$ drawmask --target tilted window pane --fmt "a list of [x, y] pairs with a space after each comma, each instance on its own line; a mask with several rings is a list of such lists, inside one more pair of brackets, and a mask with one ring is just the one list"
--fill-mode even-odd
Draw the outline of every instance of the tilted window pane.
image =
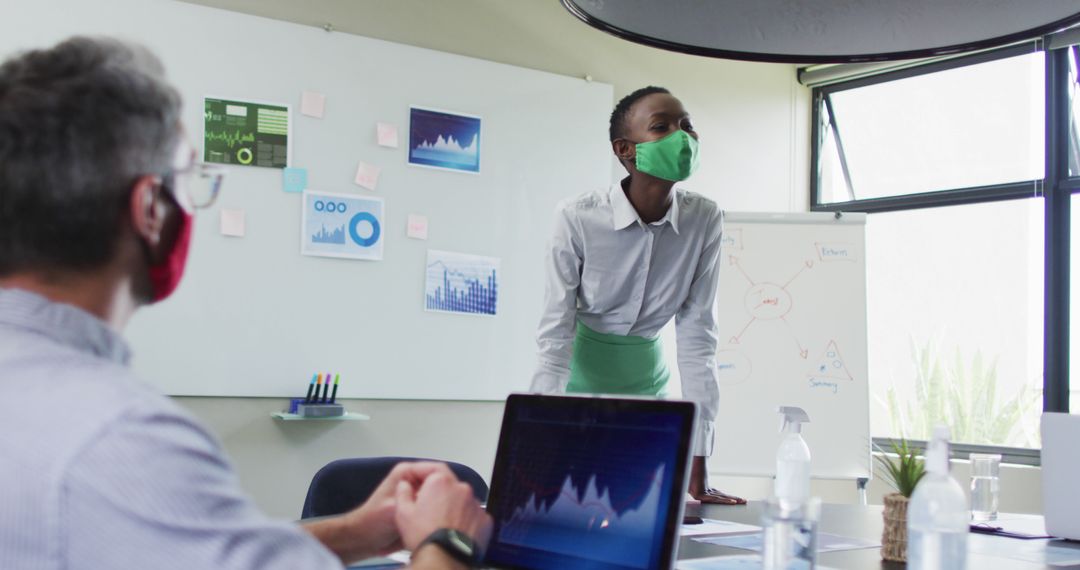
[[[830, 97], [857, 200], [1008, 183], [1044, 178], [1044, 55], [1040, 52], [832, 93]], [[822, 189], [821, 202], [838, 201], [844, 192]], [[832, 177], [834, 182], [844, 183], [842, 178]]]
[[1080, 46], [1070, 46], [1069, 51], [1069, 91], [1070, 121], [1068, 129], [1069, 147], [1068, 163], [1070, 176], [1080, 176]]
[[819, 203], [831, 203], [847, 201], [851, 199], [845, 181], [842, 164], [840, 160], [839, 150], [833, 131], [827, 122], [827, 111], [822, 110], [822, 116], [825, 122], [822, 127], [824, 136], [819, 153], [819, 171], [818, 175], [819, 185]]

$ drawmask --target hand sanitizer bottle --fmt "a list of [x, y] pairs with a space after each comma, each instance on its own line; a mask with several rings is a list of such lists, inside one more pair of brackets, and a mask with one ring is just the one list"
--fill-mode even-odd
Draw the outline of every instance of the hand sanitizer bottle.
[[776, 455], [776, 475], [774, 493], [779, 501], [791, 505], [801, 505], [809, 499], [811, 454], [808, 447], [801, 435], [801, 425], [810, 421], [808, 415], [801, 407], [780, 407], [778, 411], [782, 416], [781, 431], [784, 435]]
[[949, 474], [949, 429], [938, 425], [934, 430], [926, 455], [926, 473], [915, 489], [907, 509], [907, 526], [908, 532], [907, 563], [909, 570], [966, 570], [969, 513], [964, 493], [961, 487]]

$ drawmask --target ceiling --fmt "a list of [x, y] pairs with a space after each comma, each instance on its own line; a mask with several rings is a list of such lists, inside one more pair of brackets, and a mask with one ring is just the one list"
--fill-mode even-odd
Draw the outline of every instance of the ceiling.
[[[580, 70], [569, 61], [566, 69], [551, 69], [551, 55], [535, 52], [559, 49], [559, 45], [588, 45], [600, 42], [610, 47], [626, 43], [589, 27], [569, 14], [557, 0], [293, 0], [182, 0], [187, 2], [312, 26], [331, 25], [333, 30], [448, 52], [577, 76]], [[538, 56], [530, 59], [530, 51]]]
[[587, 77], [614, 85], [616, 94], [625, 94], [641, 86], [659, 82], [673, 89], [717, 88], [728, 77], [754, 77], [773, 74], [779, 69], [795, 69], [792, 65], [752, 63], [685, 55], [629, 42], [595, 29], [571, 15], [557, 0], [304, 0], [179, 0], [191, 3], [322, 28], [329, 23], [333, 30], [574, 77]]

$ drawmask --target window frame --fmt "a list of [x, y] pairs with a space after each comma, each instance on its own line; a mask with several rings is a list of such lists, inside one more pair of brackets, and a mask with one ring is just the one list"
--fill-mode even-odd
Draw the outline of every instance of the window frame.
[[[1069, 103], [1069, 60], [1071, 45], [1050, 47], [1053, 39], [1049, 37], [969, 55], [942, 60], [814, 87], [811, 94], [810, 210], [817, 212], [862, 212], [867, 214], [1021, 199], [1042, 198], [1044, 208], [1044, 287], [1043, 412], [1069, 412], [1069, 312], [1071, 216], [1071, 195], [1080, 193], [1080, 175], [1069, 177], [1069, 129], [1071, 122]], [[949, 189], [905, 195], [827, 203], [820, 202], [821, 150], [825, 133], [822, 113], [832, 93], [1018, 56], [1043, 51], [1045, 62], [1045, 166], [1043, 178], [1004, 184]], [[1041, 462], [1039, 449], [962, 444], [954, 445], [954, 456], [960, 458], [971, 452], [1000, 452], [1006, 462], [1038, 466]], [[873, 438], [874, 447], [889, 451], [894, 438]], [[836, 129], [836, 144], [843, 165], [841, 132]], [[915, 441], [917, 447], [926, 443]]]

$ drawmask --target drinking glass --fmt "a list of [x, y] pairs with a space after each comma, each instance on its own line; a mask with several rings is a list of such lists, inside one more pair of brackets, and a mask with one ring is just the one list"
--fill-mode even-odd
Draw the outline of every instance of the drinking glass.
[[970, 457], [971, 467], [971, 515], [973, 521], [983, 522], [996, 520], [998, 515], [999, 495], [999, 471], [1001, 455], [997, 454], [989, 454], [971, 453]]
[[817, 549], [817, 528], [820, 515], [820, 499], [812, 498], [803, 503], [792, 504], [774, 497], [766, 501], [763, 516], [763, 570], [786, 570], [790, 568], [815, 568]]

